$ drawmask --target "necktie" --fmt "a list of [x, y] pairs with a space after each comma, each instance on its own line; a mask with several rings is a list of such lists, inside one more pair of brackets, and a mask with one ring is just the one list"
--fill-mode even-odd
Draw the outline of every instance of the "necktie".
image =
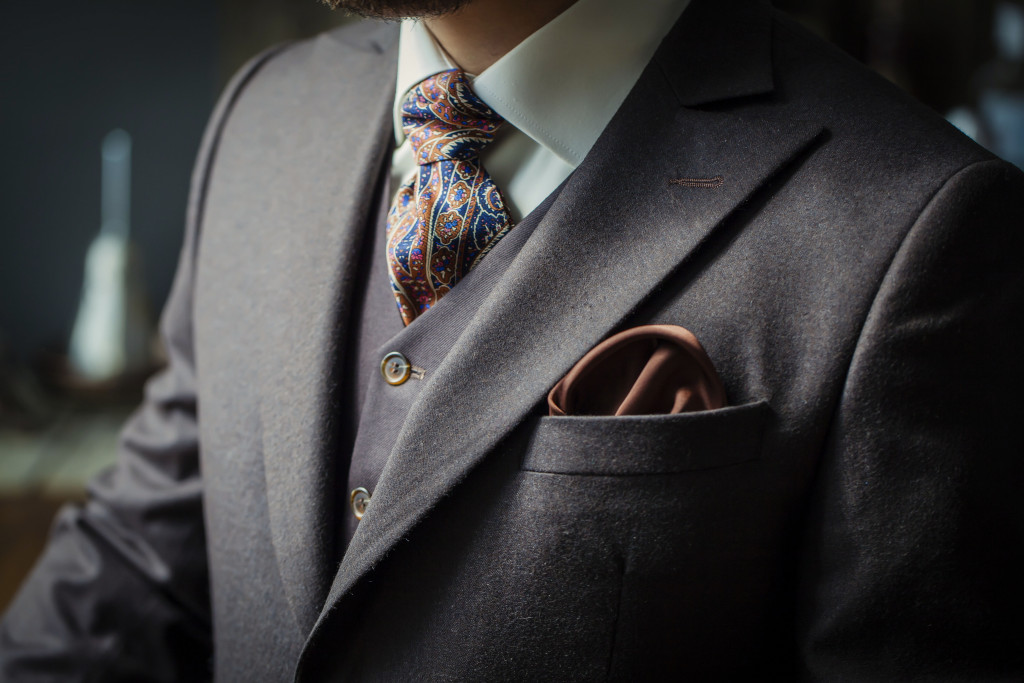
[[456, 69], [434, 74], [410, 90], [402, 103], [403, 129], [410, 142], [419, 167], [415, 177], [399, 190], [387, 217], [387, 252], [391, 283], [403, 321], [407, 325], [433, 305], [479, 262], [512, 227], [512, 221], [500, 192], [480, 163], [479, 154], [491, 141], [504, 120], [474, 94], [464, 73]]

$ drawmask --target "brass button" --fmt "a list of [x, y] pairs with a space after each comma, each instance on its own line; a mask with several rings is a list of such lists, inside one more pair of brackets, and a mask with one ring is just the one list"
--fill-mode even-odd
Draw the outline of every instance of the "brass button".
[[371, 496], [369, 492], [364, 487], [358, 487], [351, 492], [350, 497], [350, 502], [353, 513], [357, 520], [361, 520], [365, 513], [370, 502]]
[[381, 372], [386, 382], [390, 385], [396, 386], [405, 383], [412, 374], [412, 366], [406, 357], [402, 354], [398, 352], [391, 352], [383, 357], [381, 364]]

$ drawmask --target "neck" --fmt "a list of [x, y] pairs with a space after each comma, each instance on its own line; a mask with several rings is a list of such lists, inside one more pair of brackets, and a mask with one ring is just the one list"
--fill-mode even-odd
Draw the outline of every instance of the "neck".
[[423, 19], [424, 23], [455, 63], [467, 73], [478, 75], [534, 32], [573, 4], [577, 0], [472, 0], [459, 10], [445, 15]]

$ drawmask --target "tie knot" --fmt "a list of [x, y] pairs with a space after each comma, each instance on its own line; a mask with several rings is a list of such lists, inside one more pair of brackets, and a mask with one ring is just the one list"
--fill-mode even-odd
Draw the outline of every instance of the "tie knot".
[[422, 165], [444, 159], [453, 160], [477, 158], [483, 148], [493, 140], [493, 135], [505, 121], [473, 93], [465, 73], [457, 68], [435, 74], [421, 82], [410, 90], [403, 101], [402, 110], [403, 129], [410, 142], [418, 164]]

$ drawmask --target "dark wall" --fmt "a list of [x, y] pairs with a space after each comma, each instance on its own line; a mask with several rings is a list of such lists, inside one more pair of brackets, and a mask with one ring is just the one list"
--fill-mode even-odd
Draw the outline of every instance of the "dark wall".
[[0, 334], [15, 353], [24, 356], [43, 345], [58, 345], [67, 340], [78, 303], [85, 251], [100, 222], [100, 143], [107, 132], [120, 126], [133, 136], [132, 232], [143, 254], [147, 292], [155, 308], [165, 299], [179, 250], [191, 165], [218, 86], [216, 5], [212, 0], [24, 0], [6, 3], [0, 27], [0, 188]]
[[940, 113], [944, 113], [954, 106], [971, 103], [973, 78], [978, 67], [993, 57], [992, 32], [993, 0], [772, 0], [775, 6], [793, 15], [853, 56], [889, 78]]

